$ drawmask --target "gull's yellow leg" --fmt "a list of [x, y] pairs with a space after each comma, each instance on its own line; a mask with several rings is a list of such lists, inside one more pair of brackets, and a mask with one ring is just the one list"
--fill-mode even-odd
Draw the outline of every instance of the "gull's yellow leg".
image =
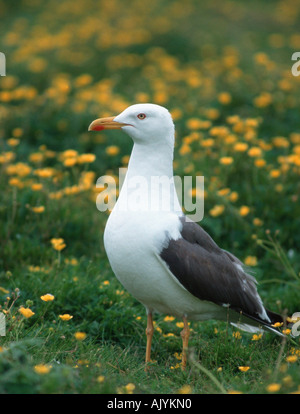
[[150, 361], [151, 351], [151, 347], [152, 339], [154, 331], [153, 323], [152, 314], [150, 311], [147, 315], [147, 323], [146, 334], [147, 338], [146, 353], [146, 360], [145, 358], [146, 365], [145, 370], [147, 370], [147, 365]]
[[190, 330], [187, 319], [184, 315], [183, 319], [184, 325], [183, 331], [182, 329], [181, 334], [183, 344], [182, 359], [182, 369], [184, 370], [186, 368], [187, 360], [188, 340], [189, 341]]

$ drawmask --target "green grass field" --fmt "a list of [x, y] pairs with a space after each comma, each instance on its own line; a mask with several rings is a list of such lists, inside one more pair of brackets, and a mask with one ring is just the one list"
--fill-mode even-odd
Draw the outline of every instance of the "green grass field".
[[300, 77], [291, 75], [292, 53], [300, 49], [299, 21], [300, 3], [295, 1], [258, 1], [216, 0], [212, 2], [154, 0], [150, 2], [130, 1], [63, 0], [7, 2], [0, 0], [0, 51], [6, 54], [6, 76], [0, 79], [0, 310], [6, 317], [6, 336], [0, 336], [0, 393], [125, 393], [164, 394], [187, 393], [208, 393], [283, 394], [300, 392], [300, 337], [284, 340], [267, 332], [262, 337], [240, 332], [224, 322], [192, 323], [188, 368], [183, 372], [180, 367], [182, 322], [167, 315], [156, 315], [151, 365], [148, 373], [144, 371], [146, 317], [144, 308], [127, 293], [113, 275], [104, 250], [102, 236], [108, 215], [97, 210], [95, 201], [99, 191], [95, 186], [96, 178], [106, 174], [117, 176], [119, 167], [126, 167], [132, 146], [129, 138], [121, 132], [87, 133], [88, 124], [97, 117], [115, 115], [135, 102], [153, 102], [167, 107], [173, 115], [176, 126], [175, 171], [177, 175], [205, 175], [205, 216], [201, 224], [222, 247], [230, 251], [255, 270], [260, 295], [268, 309], [291, 316], [300, 309], [300, 134], [299, 99]]

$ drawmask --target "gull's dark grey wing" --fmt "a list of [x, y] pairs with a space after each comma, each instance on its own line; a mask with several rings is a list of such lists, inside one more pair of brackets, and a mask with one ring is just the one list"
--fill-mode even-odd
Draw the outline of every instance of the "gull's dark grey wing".
[[208, 234], [196, 223], [188, 220], [184, 217], [181, 217], [181, 238], [168, 240], [160, 254], [161, 259], [166, 263], [172, 273], [183, 286], [192, 294], [201, 300], [210, 301], [221, 306], [225, 306], [254, 320], [259, 323], [269, 325], [279, 320], [282, 321], [281, 317], [266, 310], [257, 292], [255, 278], [245, 271], [242, 262], [230, 253], [220, 248]]

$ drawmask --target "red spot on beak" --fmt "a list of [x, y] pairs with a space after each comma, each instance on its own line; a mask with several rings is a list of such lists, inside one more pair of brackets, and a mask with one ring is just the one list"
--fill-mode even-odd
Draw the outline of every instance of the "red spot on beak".
[[101, 125], [95, 125], [92, 129], [92, 130], [97, 131], [101, 131], [105, 129], [105, 127]]

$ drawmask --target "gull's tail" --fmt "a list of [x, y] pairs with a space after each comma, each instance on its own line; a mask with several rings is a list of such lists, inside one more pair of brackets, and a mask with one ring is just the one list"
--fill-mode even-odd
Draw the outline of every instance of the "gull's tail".
[[261, 318], [243, 313], [241, 319], [235, 323], [230, 323], [234, 326], [240, 329], [251, 333], [262, 332], [266, 330], [270, 331], [282, 337], [286, 335], [280, 332], [277, 328], [272, 326], [278, 323], [283, 324], [284, 320], [282, 316], [267, 309], [265, 309], [267, 315], [269, 319], [269, 321]]

